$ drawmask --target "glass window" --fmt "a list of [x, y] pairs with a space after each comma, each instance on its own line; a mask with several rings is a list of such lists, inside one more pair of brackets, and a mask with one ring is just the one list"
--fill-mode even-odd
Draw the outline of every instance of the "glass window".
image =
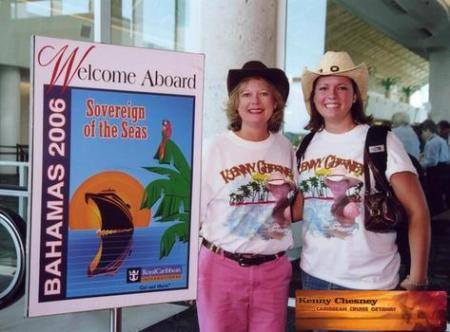
[[112, 14], [112, 43], [122, 45], [175, 50], [186, 50], [185, 36], [187, 16], [187, 10], [192, 6], [192, 2], [187, 1], [173, 0], [160, 1], [156, 0], [151, 0], [147, 1], [123, 1], [120, 7], [113, 5]]
[[23, 19], [39, 17], [61, 16], [66, 15], [84, 14], [89, 13], [92, 1], [88, 0], [39, 0], [35, 1], [11, 1], [11, 17], [17, 19]]
[[289, 0], [287, 10], [286, 52], [286, 72], [291, 84], [289, 100], [285, 113], [285, 120], [284, 131], [294, 144], [298, 144], [298, 138], [306, 132], [304, 128], [309, 120], [309, 116], [306, 110], [301, 89], [300, 77], [305, 66], [309, 68], [315, 68], [320, 58], [324, 51], [325, 44], [326, 0], [311, 0], [295, 1]]
[[[37, 35], [85, 41], [94, 41], [94, 24], [101, 24], [95, 21], [94, 0], [11, 0], [9, 1], [0, 1], [0, 44], [9, 46], [3, 48], [0, 56], [0, 205], [5, 205], [19, 213], [23, 212], [27, 197], [23, 194], [28, 182], [22, 183], [23, 174], [17, 170], [27, 167], [28, 158], [29, 130], [30, 58], [30, 43], [32, 35]], [[192, 33], [192, 27], [198, 27], [198, 21], [191, 17], [197, 15], [199, 5], [197, 1], [179, 0], [145, 0], [111, 0], [111, 39], [114, 44], [185, 51], [193, 51], [198, 39], [199, 33]], [[4, 195], [12, 189], [16, 189], [12, 195]]]
[[38, 35], [86, 41], [92, 41], [94, 37], [94, 16], [92, 0], [53, 0], [17, 1], [0, 1], [0, 43], [8, 46], [1, 49], [0, 56], [0, 205], [10, 208], [25, 218], [27, 199], [27, 186], [28, 182], [26, 178], [28, 163], [29, 127], [30, 61], [30, 48], [32, 35]]
[[89, 0], [64, 0], [62, 3], [62, 8], [61, 13], [62, 15], [89, 14], [91, 11], [91, 1]]
[[20, 2], [16, 1], [11, 4], [11, 17], [18, 19], [24, 18], [41, 17], [49, 17], [51, 14], [51, 8], [50, 1], [42, 1], [24, 2]]

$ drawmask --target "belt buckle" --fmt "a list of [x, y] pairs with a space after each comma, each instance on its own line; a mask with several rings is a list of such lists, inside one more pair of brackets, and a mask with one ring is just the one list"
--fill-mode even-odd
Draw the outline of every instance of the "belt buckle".
[[239, 255], [238, 262], [241, 267], [247, 267], [251, 266], [247, 263], [247, 258], [241, 255]]
[[212, 252], [216, 254], [220, 254], [222, 253], [222, 249], [221, 248], [214, 245], [211, 245], [209, 248]]

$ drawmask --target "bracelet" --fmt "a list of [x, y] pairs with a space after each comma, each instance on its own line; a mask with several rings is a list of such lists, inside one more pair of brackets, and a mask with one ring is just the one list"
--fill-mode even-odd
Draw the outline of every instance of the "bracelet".
[[427, 277], [427, 279], [424, 280], [426, 281], [420, 282], [415, 282], [411, 281], [410, 277], [408, 274], [405, 279], [407, 279], [410, 285], [414, 286], [415, 287], [425, 287], [429, 285], [429, 281]]

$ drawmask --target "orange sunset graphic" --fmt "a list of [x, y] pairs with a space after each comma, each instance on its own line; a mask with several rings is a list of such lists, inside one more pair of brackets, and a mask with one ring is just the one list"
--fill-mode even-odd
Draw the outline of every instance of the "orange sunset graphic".
[[148, 227], [150, 224], [151, 209], [140, 209], [140, 205], [144, 190], [143, 186], [133, 177], [123, 172], [115, 171], [105, 171], [88, 178], [79, 186], [73, 195], [70, 203], [69, 216], [69, 226], [71, 230], [84, 229], [91, 229], [98, 230], [102, 228], [100, 211], [94, 200], [86, 198], [86, 194], [96, 194], [107, 191], [115, 193], [129, 208], [131, 216], [131, 221], [135, 227]]
[[114, 275], [130, 254], [133, 242], [134, 227], [148, 227], [150, 222], [150, 209], [139, 210], [140, 202], [144, 189], [138, 181], [126, 173], [113, 171], [99, 173], [85, 180], [78, 188], [74, 194], [70, 204], [69, 219], [69, 226], [71, 230], [96, 230], [96, 235], [100, 240], [97, 252], [87, 267], [87, 277], [93, 277], [100, 275]]

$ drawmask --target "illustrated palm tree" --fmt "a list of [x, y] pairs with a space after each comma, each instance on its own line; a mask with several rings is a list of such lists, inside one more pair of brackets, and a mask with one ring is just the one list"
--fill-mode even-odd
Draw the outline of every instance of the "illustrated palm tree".
[[309, 179], [312, 190], [312, 195], [315, 196], [318, 194], [319, 182], [319, 178], [316, 176], [314, 176]]
[[251, 189], [246, 185], [242, 185], [238, 188], [238, 192], [239, 191], [241, 192], [244, 199], [249, 198], [251, 195]]
[[325, 191], [327, 187], [325, 184], [324, 179], [323, 175], [322, 177], [321, 175], [319, 178], [319, 196], [321, 197], [325, 196]]
[[252, 196], [252, 202], [254, 202], [256, 201], [258, 196], [259, 196], [260, 190], [260, 184], [258, 182], [254, 181], [253, 181], [249, 183], [250, 188], [251, 186]]
[[230, 203], [233, 204], [236, 202], [236, 195], [237, 197], [236, 193], [231, 193], [230, 195], [229, 193]]
[[160, 259], [169, 255], [176, 241], [187, 242], [189, 238], [190, 212], [191, 174], [191, 169], [182, 152], [176, 144], [169, 138], [165, 143], [165, 152], [163, 156], [159, 155], [155, 155], [154, 159], [158, 160], [158, 163], [165, 166], [151, 167], [142, 167], [150, 172], [165, 176], [149, 183], [145, 189], [141, 204], [141, 209], [147, 208], [150, 209], [159, 201], [159, 206], [153, 217], [156, 222], [170, 222], [177, 221], [179, 222], [171, 226], [163, 233], [160, 243]]
[[305, 193], [309, 191], [310, 189], [309, 182], [307, 180], [303, 180], [300, 184], [300, 188], [303, 193]]
[[264, 174], [257, 172], [253, 173], [252, 174], [252, 180], [254, 180], [250, 183], [252, 187], [252, 189], [256, 192], [254, 192], [257, 201], [262, 201], [266, 198], [265, 197], [268, 192], [265, 186], [266, 180], [270, 177], [266, 174]]

